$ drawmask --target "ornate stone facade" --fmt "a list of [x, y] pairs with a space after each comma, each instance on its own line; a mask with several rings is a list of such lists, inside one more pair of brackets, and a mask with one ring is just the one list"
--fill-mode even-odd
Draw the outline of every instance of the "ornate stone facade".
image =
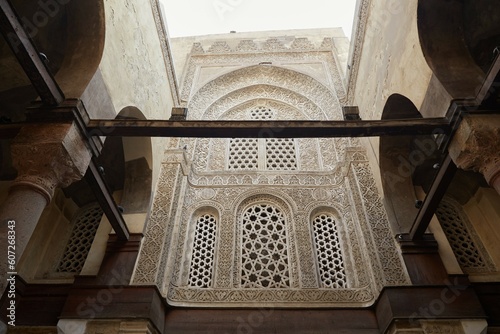
[[[364, 151], [358, 140], [342, 139], [290, 139], [273, 142], [273, 133], [269, 130], [258, 139], [181, 139], [179, 145], [185, 152], [184, 156], [167, 153], [136, 271], [134, 282], [140, 284], [156, 284], [171, 305], [194, 306], [252, 306], [256, 303], [287, 307], [355, 307], [371, 305], [383, 286], [408, 284], [409, 280], [396, 245]], [[234, 50], [224, 40], [213, 44], [205, 51], [201, 44], [193, 46], [184, 78], [182, 96], [188, 106], [188, 119], [197, 120], [275, 119], [280, 120], [342, 120], [341, 104], [346, 98], [334, 52], [335, 47], [332, 39], [325, 39], [321, 47], [317, 48], [305, 38], [296, 38], [288, 47], [278, 39], [268, 39], [264, 44], [243, 39]], [[335, 218], [337, 256], [342, 255], [342, 283], [326, 284], [322, 282], [315, 242], [313, 222], [319, 212], [327, 212]], [[192, 279], [192, 272], [200, 273], [197, 255], [212, 237], [208, 234], [201, 238], [196, 226], [203, 217], [213, 217], [213, 227], [203, 233], [215, 233], [213, 259], [199, 276], [206, 284]], [[228, 67], [213, 77], [203, 71], [208, 66]], [[270, 59], [272, 64], [254, 65]], [[330, 260], [330, 250], [321, 256]], [[189, 167], [182, 173], [181, 164]], [[310, 72], [310, 67], [323, 70]]]

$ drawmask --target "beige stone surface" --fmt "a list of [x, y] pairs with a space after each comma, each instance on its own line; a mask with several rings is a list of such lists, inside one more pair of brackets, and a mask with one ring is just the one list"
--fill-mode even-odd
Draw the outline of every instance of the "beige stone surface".
[[[147, 119], [168, 119], [175, 102], [175, 93], [171, 89], [168, 79], [167, 70], [158, 35], [151, 5], [149, 0], [130, 1], [113, 0], [105, 2], [106, 25], [106, 41], [100, 69], [114, 107], [117, 112], [128, 106], [137, 107]], [[152, 147], [152, 156], [161, 157], [166, 140], [162, 138], [151, 139]], [[157, 180], [159, 169], [159, 161], [152, 162], [153, 181]]]

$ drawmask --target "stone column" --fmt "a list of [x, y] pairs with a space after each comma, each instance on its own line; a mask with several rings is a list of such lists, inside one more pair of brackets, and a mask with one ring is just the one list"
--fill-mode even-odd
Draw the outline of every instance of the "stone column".
[[14, 181], [9, 191], [9, 195], [5, 202], [0, 206], [0, 243], [1, 247], [0, 256], [0, 287], [2, 292], [5, 286], [5, 276], [7, 272], [16, 272], [18, 268], [7, 266], [7, 248], [9, 231], [15, 231], [15, 243], [16, 265], [19, 261], [46, 205], [50, 203], [56, 187], [66, 187], [83, 177], [91, 158], [90, 153], [74, 124], [39, 124], [24, 126], [13, 141], [11, 148], [13, 163], [18, 172], [18, 176]]
[[488, 183], [500, 194], [500, 115], [466, 115], [452, 140], [449, 150], [450, 156], [458, 167], [465, 170], [470, 170], [482, 173]]

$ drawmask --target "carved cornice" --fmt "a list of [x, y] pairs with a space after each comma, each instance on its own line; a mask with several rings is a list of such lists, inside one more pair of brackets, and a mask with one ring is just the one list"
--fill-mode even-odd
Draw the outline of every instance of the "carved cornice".
[[49, 203], [56, 187], [65, 187], [82, 178], [90, 162], [91, 156], [75, 125], [71, 124], [45, 124], [43, 125], [30, 125], [23, 127], [13, 142], [11, 147], [13, 159], [13, 164], [19, 175], [14, 182], [13, 187], [24, 186], [30, 187], [44, 195]]
[[284, 42], [281, 38], [270, 38], [264, 41], [259, 41], [251, 39], [243, 39], [239, 41], [237, 45], [232, 47], [228, 41], [220, 40], [212, 42], [212, 44], [203, 46], [202, 43], [198, 42], [194, 43], [190, 54], [201, 54], [205, 53], [210, 54], [237, 53], [260, 52], [280, 52], [309, 51], [313, 50], [320, 51], [330, 51], [335, 48], [334, 42], [333, 38], [325, 37], [322, 41], [320, 45], [316, 45], [307, 38], [303, 37], [297, 37], [288, 42]]

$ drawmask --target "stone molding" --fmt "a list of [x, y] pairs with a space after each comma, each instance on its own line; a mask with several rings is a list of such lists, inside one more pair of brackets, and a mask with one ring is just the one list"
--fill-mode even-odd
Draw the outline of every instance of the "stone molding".
[[161, 49], [163, 54], [168, 80], [172, 93], [173, 100], [175, 105], [179, 105], [180, 103], [179, 87], [178, 86], [177, 79], [175, 71], [173, 64], [173, 59], [169, 39], [168, 33], [166, 30], [166, 24], [163, 19], [161, 13], [159, 0], [150, 0], [151, 5], [156, 27], [158, 34], [160, 42]]
[[49, 203], [57, 187], [66, 187], [83, 177], [90, 162], [91, 155], [75, 124], [40, 124], [24, 126], [14, 140], [11, 147], [14, 167], [18, 170], [18, 176], [13, 183], [12, 188], [23, 186], [31, 188], [41, 193]]
[[278, 51], [309, 51], [313, 50], [320, 51], [330, 51], [335, 48], [333, 38], [327, 37], [324, 38], [319, 46], [316, 45], [307, 38], [303, 37], [294, 38], [288, 41], [281, 38], [272, 37], [265, 40], [241, 39], [235, 47], [231, 47], [227, 41], [221, 40], [215, 41], [208, 45], [204, 45], [200, 42], [193, 43], [191, 54], [201, 54], [210, 53], [214, 54], [231, 53], [263, 52]]
[[351, 53], [349, 57], [348, 68], [349, 69], [347, 79], [347, 88], [346, 105], [354, 105], [354, 97], [355, 85], [356, 85], [363, 48], [367, 25], [372, 0], [360, 0], [359, 5], [358, 15], [355, 21], [355, 35], [351, 42]]

